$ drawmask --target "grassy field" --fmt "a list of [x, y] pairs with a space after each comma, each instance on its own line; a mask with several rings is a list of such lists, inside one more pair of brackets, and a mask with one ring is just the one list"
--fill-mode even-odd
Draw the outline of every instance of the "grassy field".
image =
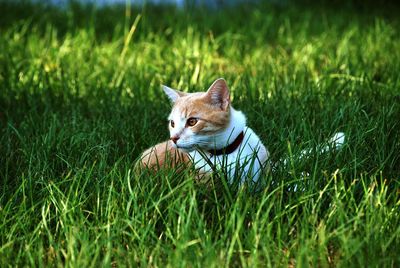
[[[0, 266], [62, 266], [85, 267], [107, 266], [212, 267], [230, 266], [305, 267], [395, 267], [400, 265], [400, 27], [399, 10], [394, 7], [383, 9], [349, 4], [324, 7], [301, 5], [268, 5], [231, 7], [221, 11], [201, 9], [180, 10], [148, 6], [129, 10], [123, 6], [97, 9], [72, 3], [62, 10], [29, 3], [15, 5], [2, 1], [0, 23]], [[309, 159], [293, 161], [289, 167], [280, 166], [264, 179], [267, 187], [260, 193], [217, 186], [211, 190], [195, 183], [188, 173], [176, 174], [172, 169], [155, 175], [135, 174], [133, 167], [141, 152], [148, 147], [168, 138], [167, 120], [170, 104], [160, 89], [161, 83], [190, 92], [204, 90], [218, 77], [224, 77], [230, 85], [234, 107], [247, 114], [249, 125], [261, 138], [270, 151], [273, 162], [307, 148], [312, 148], [338, 131], [344, 131], [348, 138], [342, 151], [329, 154], [313, 154]], [[304, 191], [293, 191], [294, 185], [300, 185]], [[311, 175], [305, 179], [301, 175], [304, 170]]]

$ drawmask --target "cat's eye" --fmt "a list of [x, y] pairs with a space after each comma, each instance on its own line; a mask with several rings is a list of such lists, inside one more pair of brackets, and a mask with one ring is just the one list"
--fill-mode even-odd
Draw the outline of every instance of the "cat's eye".
[[191, 127], [197, 124], [198, 120], [197, 118], [192, 118], [194, 117], [190, 118], [187, 120], [187, 125]]
[[170, 120], [170, 124], [173, 129], [175, 126], [175, 124], [173, 120]]

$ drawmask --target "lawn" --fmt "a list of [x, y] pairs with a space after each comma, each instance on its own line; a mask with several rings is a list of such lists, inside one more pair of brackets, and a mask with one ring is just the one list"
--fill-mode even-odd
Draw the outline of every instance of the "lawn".
[[[232, 266], [299, 267], [398, 267], [400, 263], [400, 22], [398, 6], [380, 7], [336, 1], [326, 6], [305, 3], [267, 4], [233, 6], [220, 10], [190, 7], [186, 10], [148, 5], [133, 8], [128, 5], [97, 8], [72, 2], [62, 9], [22, 1], [18, 4], [1, 0], [0, 35], [0, 266], [52, 266], [87, 267], [105, 266], [210, 267]], [[271, 161], [278, 163], [277, 168], [263, 178], [265, 189], [255, 193], [245, 186], [239, 189], [229, 187], [222, 178], [215, 177], [215, 188], [195, 183], [189, 172], [162, 171], [155, 175], [134, 172], [135, 163], [143, 150], [168, 138], [167, 118], [171, 105], [161, 89], [161, 83], [186, 91], [204, 91], [217, 77], [224, 77], [230, 86], [234, 107], [246, 114], [249, 126], [258, 134], [271, 153]], [[337, 131], [346, 132], [347, 140], [342, 150], [326, 154], [314, 153], [305, 159], [290, 158], [306, 148], [314, 148]], [[290, 166], [279, 165], [280, 159], [290, 159]]]

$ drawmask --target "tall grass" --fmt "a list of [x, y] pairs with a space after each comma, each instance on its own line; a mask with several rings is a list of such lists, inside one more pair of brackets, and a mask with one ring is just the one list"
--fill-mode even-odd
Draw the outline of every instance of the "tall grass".
[[[399, 200], [400, 150], [400, 48], [399, 21], [394, 10], [359, 9], [351, 5], [346, 8], [292, 5], [285, 6], [261, 5], [253, 7], [246, 5], [219, 10], [192, 9], [184, 10], [146, 6], [126, 12], [124, 7], [97, 8], [72, 3], [64, 10], [38, 4], [1, 2], [0, 37], [0, 266], [74, 266], [78, 267], [107, 266], [192, 266], [213, 267], [222, 266], [398, 266], [400, 262], [400, 204]], [[171, 105], [160, 89], [161, 83], [187, 91], [205, 90], [216, 77], [224, 77], [230, 85], [234, 107], [247, 114], [248, 122], [268, 148], [274, 161], [316, 146], [337, 131], [344, 131], [348, 138], [342, 151], [329, 154], [314, 154], [309, 159], [295, 161], [288, 167], [282, 166], [264, 178], [266, 188], [260, 193], [254, 194], [245, 188], [236, 190], [221, 186], [219, 181], [210, 189], [195, 182], [190, 174], [166, 170], [155, 175], [135, 174], [133, 168], [138, 156], [145, 148], [168, 138], [166, 120]], [[304, 191], [293, 191], [293, 187], [300, 184]], [[304, 172], [311, 174], [304, 180]]]

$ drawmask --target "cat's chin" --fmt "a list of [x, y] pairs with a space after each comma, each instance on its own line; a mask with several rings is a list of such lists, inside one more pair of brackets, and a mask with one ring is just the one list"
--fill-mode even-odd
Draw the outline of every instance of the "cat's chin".
[[188, 147], [179, 145], [173, 144], [173, 147], [180, 150], [188, 153], [194, 151], [195, 149], [196, 148], [190, 147]]

